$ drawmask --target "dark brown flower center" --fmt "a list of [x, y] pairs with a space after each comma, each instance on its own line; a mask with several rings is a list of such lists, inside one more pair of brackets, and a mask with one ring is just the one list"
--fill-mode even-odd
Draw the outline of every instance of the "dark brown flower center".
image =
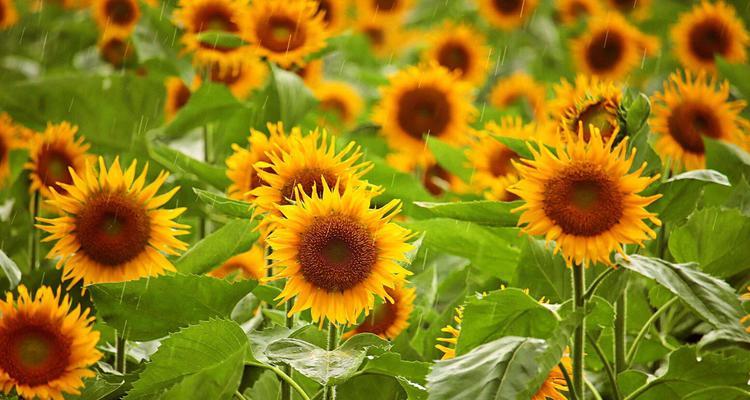
[[394, 304], [383, 300], [383, 303], [376, 305], [370, 314], [364, 319], [362, 323], [357, 326], [356, 331], [359, 333], [371, 333], [377, 335], [385, 335], [388, 329], [392, 327], [398, 316], [398, 307], [397, 303], [400, 299], [394, 294], [392, 289], [387, 288], [386, 291], [394, 300]]
[[588, 46], [586, 52], [586, 60], [591, 69], [598, 73], [608, 72], [615, 68], [622, 59], [625, 48], [625, 39], [621, 34], [612, 30], [608, 30], [597, 34]]
[[371, 46], [376, 48], [382, 46], [385, 40], [385, 34], [381, 28], [377, 27], [367, 27], [362, 31], [366, 36], [370, 42]]
[[398, 7], [399, 0], [374, 0], [374, 4], [376, 8], [376, 9], [384, 11], [390, 11]]
[[76, 217], [76, 227], [75, 234], [83, 253], [95, 262], [108, 266], [117, 266], [132, 260], [143, 253], [149, 243], [151, 223], [148, 213], [144, 206], [138, 203], [134, 197], [124, 192], [99, 192], [90, 196]]
[[1, 134], [0, 135], [0, 164], [4, 163], [4, 162], [8, 159], [10, 150], [9, 145], [6, 141], [5, 137]]
[[520, 16], [523, 10], [525, 0], [493, 0], [493, 4], [495, 9], [499, 12], [506, 15], [515, 14], [516, 16]]
[[728, 52], [731, 42], [728, 30], [722, 21], [716, 18], [708, 18], [694, 25], [688, 34], [689, 46], [693, 54], [698, 58], [703, 61], [713, 62], [715, 54], [725, 54]]
[[600, 101], [587, 107], [582, 111], [579, 114], [575, 120], [572, 128], [573, 132], [578, 133], [579, 124], [583, 125], [584, 139], [587, 143], [590, 139], [590, 126], [593, 126], [599, 130], [602, 137], [605, 141], [609, 139], [617, 127], [611, 122], [617, 118], [606, 108], [604, 101]]
[[189, 100], [192, 94], [189, 88], [182, 82], [180, 82], [180, 85], [174, 96], [174, 102], [175, 110], [178, 110], [185, 106]]
[[348, 115], [346, 103], [340, 99], [334, 97], [330, 97], [325, 99], [320, 102], [319, 106], [323, 111], [331, 113], [335, 115], [342, 120], [346, 119]]
[[615, 181], [611, 178], [595, 164], [587, 162], [578, 162], [570, 165], [556, 176], [547, 181], [544, 190], [543, 210], [548, 217], [561, 227], [565, 234], [580, 236], [595, 236], [610, 229], [620, 221], [624, 210], [623, 195], [619, 190]]
[[44, 146], [38, 155], [37, 166], [37, 173], [44, 187], [53, 186], [58, 192], [65, 193], [65, 190], [60, 187], [58, 183], [72, 184], [73, 180], [68, 170], [69, 167], [74, 167], [72, 158], [61, 148]]
[[107, 16], [110, 21], [117, 25], [126, 25], [132, 22], [136, 16], [136, 11], [135, 7], [137, 7], [135, 3], [128, 0], [108, 0], [105, 6]]
[[591, 12], [590, 8], [589, 8], [588, 4], [578, 1], [570, 3], [568, 13], [574, 17], [584, 16], [590, 14]]
[[696, 154], [703, 154], [705, 149], [702, 137], [705, 135], [712, 138], [720, 138], [723, 136], [720, 122], [712, 110], [705, 105], [694, 103], [682, 103], [674, 108], [668, 118], [667, 122], [669, 134], [685, 151]]
[[496, 177], [505, 176], [516, 170], [511, 161], [519, 159], [519, 157], [515, 152], [504, 146], [503, 146], [492, 153], [489, 160], [489, 170], [492, 175]]
[[222, 71], [220, 65], [215, 64], [211, 66], [210, 77], [211, 81], [229, 86], [233, 85], [241, 79], [245, 67], [239, 67], [239, 68]]
[[294, 50], [304, 45], [306, 36], [304, 26], [298, 23], [293, 19], [284, 15], [273, 15], [259, 23], [257, 29], [257, 35], [261, 46], [276, 53], [282, 53]]
[[300, 171], [285, 183], [281, 190], [282, 199], [281, 204], [290, 204], [294, 202], [295, 198], [295, 188], [301, 185], [304, 193], [311, 197], [314, 186], [318, 196], [322, 196], [324, 190], [323, 183], [324, 178], [328, 187], [333, 187], [336, 183], [337, 176], [330, 171], [318, 168], [309, 168]]
[[424, 170], [423, 179], [423, 186], [433, 195], [438, 196], [444, 193], [446, 188], [449, 186], [450, 173], [437, 164], [432, 164]]
[[453, 71], [459, 70], [462, 76], [464, 76], [468, 70], [471, 62], [469, 52], [463, 44], [457, 43], [447, 43], [440, 48], [437, 55], [438, 63], [444, 67]]
[[348, 216], [337, 214], [332, 214], [327, 216], [317, 217], [301, 236], [298, 251], [298, 261], [305, 280], [315, 286], [330, 292], [340, 292], [354, 287], [363, 282], [370, 276], [378, 257], [378, 251], [376, 243], [366, 226]]
[[102, 48], [102, 58], [114, 67], [121, 67], [132, 54], [130, 44], [122, 38], [112, 37], [106, 42]]
[[424, 134], [429, 134], [435, 136], [441, 136], [444, 132], [450, 121], [451, 117], [451, 108], [446, 97], [444, 92], [431, 87], [418, 87], [409, 90], [402, 94], [398, 102], [398, 110], [397, 119], [400, 126], [412, 137], [421, 141]]
[[72, 343], [70, 339], [61, 335], [58, 328], [48, 323], [33, 321], [23, 321], [19, 320], [12, 324], [8, 325], [8, 331], [0, 332], [0, 369], [22, 385], [36, 386], [45, 384], [63, 375], [68, 365]]
[[631, 11], [636, 8], [637, 4], [639, 0], [611, 0], [612, 5], [618, 8], [620, 11], [627, 12]]
[[335, 16], [333, 14], [333, 9], [330, 2], [332, 0], [318, 0], [318, 13], [322, 13], [324, 22], [327, 25], [331, 23]]
[[193, 29], [197, 32], [210, 31], [210, 30], [234, 33], [239, 32], [239, 28], [233, 20], [233, 15], [232, 11], [219, 4], [209, 4], [198, 10], [193, 21]]

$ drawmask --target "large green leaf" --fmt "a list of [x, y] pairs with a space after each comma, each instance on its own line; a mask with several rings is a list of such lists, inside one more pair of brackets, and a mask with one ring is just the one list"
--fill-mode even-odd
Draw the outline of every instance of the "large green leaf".
[[744, 63], [730, 63], [721, 57], [717, 57], [716, 64], [720, 75], [724, 78], [729, 80], [739, 91], [745, 99], [750, 98], [750, 83], [747, 78], [750, 74], [750, 66]]
[[669, 240], [669, 250], [678, 262], [698, 262], [702, 270], [712, 275], [723, 277], [728, 277], [750, 268], [750, 246], [736, 245], [737, 238], [750, 238], [750, 217], [744, 215], [738, 210], [723, 210], [716, 208], [706, 208], [691, 215], [685, 224], [672, 231]]
[[220, 190], [224, 190], [231, 182], [226, 175], [226, 169], [222, 167], [214, 166], [198, 160], [166, 145], [150, 143], [148, 147], [149, 153], [152, 158], [171, 171], [175, 173], [192, 175]]
[[517, 268], [514, 276], [511, 280], [513, 286], [527, 288], [536, 296], [544, 296], [554, 302], [562, 302], [571, 298], [570, 279], [570, 270], [566, 267], [564, 259], [559, 255], [554, 255], [551, 250], [546, 246], [544, 241], [528, 236], [522, 239], [521, 251]]
[[671, 178], [663, 183], [658, 187], [658, 191], [662, 196], [649, 207], [650, 211], [657, 213], [659, 218], [663, 221], [678, 221], [683, 219], [689, 215], [695, 208], [704, 186], [711, 184], [715, 184], [725, 186], [729, 186], [729, 182], [726, 176], [714, 170], [695, 170], [686, 172]]
[[161, 343], [160, 347], [125, 398], [129, 400], [152, 399], [231, 399], [238, 387], [242, 374], [244, 358], [248, 344], [247, 337], [236, 323], [226, 320], [210, 320], [184, 329], [172, 335]]
[[225, 196], [197, 188], [193, 188], [193, 190], [200, 200], [210, 207], [210, 209], [231, 217], [240, 218], [251, 218], [253, 213], [251, 204], [242, 201], [231, 199]]
[[557, 316], [553, 312], [521, 290], [514, 288], [509, 288], [503, 290], [495, 291], [486, 296], [470, 296], [464, 306], [463, 319], [461, 325], [461, 332], [456, 348], [456, 353], [460, 355], [468, 352], [480, 345], [505, 336], [516, 336], [540, 338], [547, 338], [554, 332], [558, 324]]
[[256, 287], [256, 281], [246, 280], [234, 283], [206, 276], [186, 275], [166, 275], [157, 277], [119, 283], [107, 283], [91, 285], [89, 289], [97, 309], [97, 318], [104, 321], [110, 326], [120, 331], [124, 331], [127, 339], [138, 341], [154, 340], [165, 336], [181, 327], [214, 317], [229, 317], [237, 302]]
[[9, 283], [9, 289], [12, 289], [16, 287], [20, 281], [22, 275], [18, 267], [15, 262], [8, 257], [4, 251], [0, 250], [0, 269], [4, 274]]
[[434, 155], [437, 161], [445, 170], [458, 177], [465, 182], [469, 182], [473, 174], [473, 170], [470, 166], [470, 164], [463, 149], [454, 147], [432, 136], [428, 136], [426, 141], [429, 148]]
[[385, 192], [372, 200], [380, 204], [382, 204], [393, 199], [398, 199], [404, 202], [405, 212], [409, 212], [413, 207], [412, 202], [433, 200], [433, 197], [426, 191], [421, 182], [412, 175], [398, 171], [387, 164], [386, 161], [376, 156], [368, 154], [368, 160], [373, 163], [373, 167], [364, 177], [371, 183], [385, 188]]
[[235, 255], [249, 250], [259, 237], [259, 232], [255, 231], [256, 223], [249, 219], [234, 219], [210, 234], [194, 245], [175, 262], [175, 266], [178, 271], [186, 273], [206, 273], [218, 267], [225, 261]]
[[427, 392], [425, 386], [430, 364], [426, 362], [403, 360], [400, 354], [392, 352], [384, 352], [386, 353], [367, 358], [359, 373], [368, 374], [375, 374], [393, 377], [399, 384], [406, 393], [408, 400], [421, 400], [427, 398]]
[[101, 375], [94, 376], [96, 377], [84, 379], [84, 386], [81, 390], [80, 394], [73, 396], [64, 396], [69, 399], [84, 400], [101, 400], [111, 398], [112, 394], [118, 391], [124, 383], [122, 376], [109, 375], [105, 377]]
[[271, 80], [265, 91], [255, 96], [257, 109], [256, 120], [254, 126], [264, 126], [268, 122], [282, 121], [287, 128], [298, 124], [302, 119], [315, 105], [317, 101], [311, 92], [297, 74], [279, 68], [273, 64], [270, 64], [271, 74]]
[[744, 176], [746, 179], [750, 179], [750, 154], [733, 144], [704, 137], [704, 141], [706, 149], [706, 167], [715, 170], [727, 176], [730, 182], [737, 182]]
[[162, 129], [164, 135], [170, 137], [180, 137], [185, 135], [195, 128], [203, 127], [212, 122], [228, 118], [235, 114], [243, 111], [247, 106], [239, 102], [232, 94], [226, 86], [217, 84], [208, 83], [204, 83], [196, 92], [192, 93], [187, 103], [178, 111], [173, 120]]
[[519, 201], [515, 202], [503, 202], [487, 200], [480, 200], [476, 201], [439, 203], [431, 202], [414, 202], [418, 206], [427, 209], [432, 216], [472, 222], [482, 225], [501, 227], [514, 227], [517, 225], [518, 215], [511, 213], [512, 210], [523, 204]]

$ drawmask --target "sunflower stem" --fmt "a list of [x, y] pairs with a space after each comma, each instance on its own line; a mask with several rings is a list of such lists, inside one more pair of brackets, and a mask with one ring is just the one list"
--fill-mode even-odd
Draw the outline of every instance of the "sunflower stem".
[[561, 361], [558, 366], [566, 382], [568, 388], [569, 400], [578, 400], [578, 396], [577, 396], [575, 388], [572, 382], [572, 379], [564, 365]]
[[614, 324], [614, 345], [615, 367], [615, 373], [618, 374], [622, 372], [627, 368], [626, 357], [626, 324], [627, 302], [627, 283], [623, 291], [616, 301], [616, 312]]
[[[210, 130], [208, 125], [204, 125], [202, 130], [203, 138], [203, 144], [204, 160], [206, 164], [211, 165], [213, 164], [212, 132]], [[199, 231], [201, 239], [205, 237], [209, 233], [209, 219], [205, 216], [200, 216], [200, 227]]]
[[586, 301], [590, 300], [595, 294], [598, 287], [608, 276], [616, 270], [613, 268], [608, 268], [603, 272], [596, 277], [589, 286], [584, 295]]
[[[294, 299], [289, 299], [285, 304], [285, 313], [286, 317], [285, 322], [285, 328], [291, 329], [294, 325], [294, 315], [290, 313], [294, 304]], [[286, 380], [282, 380], [281, 385], [281, 400], [292, 400], [292, 386]], [[293, 375], [293, 370], [291, 365], [285, 364], [283, 368], [284, 373], [290, 377], [294, 376]]]
[[617, 385], [616, 374], [611, 364], [607, 359], [603, 352], [601, 347], [592, 337], [588, 337], [589, 342], [591, 346], [595, 351], [597, 355], [603, 363], [606, 374], [612, 388], [613, 400], [621, 400], [621, 395], [619, 391], [619, 387]]
[[[329, 321], [328, 324], [327, 351], [331, 351], [335, 350], [338, 346], [338, 330], [337, 326], [333, 323]], [[324, 400], [336, 400], [336, 385], [326, 385], [324, 388]]]
[[115, 365], [115, 369], [122, 374], [126, 374], [126, 340], [125, 336], [118, 331], [115, 331], [115, 342], [116, 350]]
[[573, 293], [574, 309], [582, 314], [581, 321], [574, 334], [573, 357], [573, 383], [576, 393], [580, 399], [585, 399], [584, 364], [585, 326], [585, 300], [584, 296], [585, 286], [585, 272], [582, 264], [575, 263], [572, 268], [573, 270]]
[[30, 235], [29, 258], [29, 267], [30, 271], [38, 270], [39, 256], [39, 231], [35, 225], [39, 212], [40, 204], [40, 197], [39, 190], [35, 190], [31, 200], [31, 210], [32, 222], [31, 226], [32, 234]]
[[646, 322], [641, 329], [631, 345], [630, 349], [628, 351], [625, 359], [626, 367], [632, 364], [634, 358], [640, 341], [644, 338], [646, 333], [650, 327], [653, 323], [658, 318], [673, 304], [680, 298], [678, 297], [673, 297], [659, 308]]
[[283, 380], [281, 381], [290, 385], [299, 395], [303, 400], [310, 400], [310, 398], [301, 386], [295, 381], [287, 374], [279, 368], [273, 366], [260, 363], [252, 362], [245, 362], [245, 365], [267, 369], [272, 371]]

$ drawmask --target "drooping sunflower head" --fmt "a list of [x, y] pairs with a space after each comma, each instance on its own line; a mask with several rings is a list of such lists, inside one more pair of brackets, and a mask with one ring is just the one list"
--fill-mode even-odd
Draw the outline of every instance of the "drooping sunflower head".
[[523, 24], [534, 12], [538, 4], [538, 0], [478, 0], [479, 11], [481, 15], [493, 25], [504, 30], [511, 30], [516, 28]]
[[390, 221], [400, 211], [400, 203], [395, 200], [378, 209], [370, 207], [370, 195], [365, 188], [350, 185], [343, 189], [337, 185], [331, 189], [324, 180], [321, 192], [313, 191], [311, 196], [298, 188], [296, 204], [278, 207], [284, 216], [266, 241], [273, 249], [271, 255], [272, 267], [280, 267], [275, 277], [288, 279], [279, 297], [284, 302], [297, 297], [289, 315], [311, 308], [312, 320], [321, 322], [326, 319], [335, 324], [354, 324], [363, 312], [367, 315], [374, 306], [374, 295], [394, 304], [394, 298], [385, 290], [403, 284], [405, 276], [411, 273], [399, 264], [407, 262], [406, 253], [412, 248], [407, 242], [410, 236], [409, 231]]
[[430, 43], [424, 58], [427, 63], [433, 62], [458, 74], [461, 79], [479, 85], [485, 81], [489, 63], [489, 57], [491, 50], [486, 45], [482, 34], [467, 25], [459, 25], [448, 23], [431, 34]]
[[165, 81], [166, 91], [166, 97], [164, 109], [165, 119], [169, 120], [173, 119], [177, 112], [185, 106], [189, 100], [192, 94], [191, 90], [184, 82], [181, 78], [174, 76], [169, 78]]
[[260, 280], [266, 277], [267, 266], [264, 251], [264, 246], [255, 244], [249, 251], [241, 253], [232, 257], [226, 261], [219, 267], [211, 271], [208, 275], [218, 278], [251, 279], [256, 280]]
[[472, 104], [471, 86], [443, 67], [433, 64], [405, 68], [391, 77], [389, 85], [381, 88], [381, 101], [374, 112], [373, 120], [382, 125], [382, 130], [391, 148], [400, 152], [425, 153], [424, 135], [431, 135], [453, 144], [466, 142], [470, 124], [477, 112]]
[[622, 90], [612, 82], [584, 75], [578, 75], [572, 85], [566, 79], [554, 87], [555, 93], [555, 98], [550, 107], [551, 116], [558, 124], [563, 134], [562, 140], [567, 135], [575, 136], [581, 125], [584, 129], [584, 139], [589, 140], [589, 127], [593, 126], [599, 130], [605, 142], [617, 132], [623, 133], [624, 127], [621, 123], [620, 111], [622, 95]]
[[393, 288], [385, 288], [386, 293], [392, 300], [392, 302], [384, 301], [376, 305], [371, 314], [365, 317], [364, 320], [355, 327], [344, 334], [342, 338], [347, 338], [360, 333], [371, 333], [379, 336], [385, 339], [393, 340], [408, 328], [410, 315], [414, 308], [413, 303], [416, 297], [416, 289], [407, 287], [399, 284]]
[[[318, 107], [324, 112], [334, 117], [334, 122], [338, 121], [345, 126], [352, 126], [356, 121], [363, 109], [364, 105], [361, 96], [353, 86], [344, 82], [326, 81], [319, 84], [312, 89], [319, 102]], [[330, 123], [331, 119], [324, 118], [323, 125]]]
[[212, 82], [223, 84], [229, 88], [236, 98], [242, 99], [246, 98], [252, 90], [259, 88], [264, 84], [269, 73], [268, 66], [258, 58], [252, 55], [248, 54], [233, 68], [224, 68], [218, 64], [213, 64], [210, 68], [208, 76]]
[[589, 18], [587, 32], [571, 42], [571, 47], [578, 70], [581, 74], [593, 75], [606, 79], [617, 80], [622, 79], [641, 63], [644, 56], [655, 52], [658, 47], [658, 38], [646, 35], [630, 24], [620, 14], [610, 14]]
[[123, 38], [132, 33], [140, 18], [141, 12], [137, 0], [94, 0], [92, 4], [94, 18], [101, 31], [106, 34], [116, 36]]
[[602, 14], [602, 7], [599, 0], [556, 0], [556, 8], [561, 21], [565, 24], [574, 24], [583, 19], [592, 16]]
[[659, 136], [654, 146], [662, 158], [669, 159], [674, 170], [705, 168], [705, 149], [703, 138], [707, 137], [737, 144], [743, 147], [748, 141], [748, 136], [745, 132], [750, 127], [750, 123], [740, 115], [746, 104], [744, 101], [730, 101], [729, 82], [725, 81], [718, 85], [715, 77], [709, 77], [705, 70], [693, 75], [688, 71], [683, 74], [674, 72], [664, 84], [664, 89], [653, 96], [653, 113], [650, 122], [652, 130]]
[[[290, 148], [290, 143], [301, 140], [302, 136], [301, 130], [297, 127], [293, 127], [289, 134], [287, 135], [281, 122], [267, 124], [268, 134], [252, 129], [248, 138], [249, 146], [244, 148], [236, 144], [232, 146], [234, 153], [226, 159], [227, 175], [232, 182], [227, 190], [229, 197], [234, 199], [246, 201], [252, 201], [256, 198], [252, 191], [266, 183], [258, 174], [254, 166], [258, 162], [271, 162], [270, 154], [277, 151], [289, 152]], [[271, 168], [265, 167], [265, 171], [272, 172]]]
[[308, 197], [317, 192], [318, 198], [322, 195], [326, 182], [332, 185], [338, 183], [337, 187], [342, 190], [351, 186], [364, 187], [369, 192], [377, 192], [361, 177], [373, 167], [371, 163], [361, 161], [362, 153], [355, 143], [351, 142], [340, 151], [336, 150], [335, 137], [329, 137], [325, 130], [321, 131], [316, 130], [303, 137], [290, 140], [288, 149], [274, 149], [266, 153], [270, 161], [258, 161], [254, 165], [257, 176], [263, 183], [249, 192], [255, 199], [256, 211], [270, 213], [260, 224], [271, 226], [279, 214], [278, 206], [292, 203], [296, 200], [295, 191], [301, 189]]
[[96, 376], [90, 368], [103, 356], [96, 348], [99, 337], [99, 332], [92, 330], [93, 317], [89, 316], [89, 310], [81, 310], [80, 306], [73, 309], [69, 296], [62, 298], [59, 289], [56, 294], [50, 287], [43, 286], [32, 296], [22, 284], [18, 289], [17, 299], [11, 292], [6, 293], [5, 300], [0, 300], [0, 391], [9, 394], [14, 391], [23, 398], [31, 398], [63, 400], [63, 394], [78, 395], [84, 384], [81, 379]]
[[61, 194], [53, 188], [53, 199], [48, 202], [61, 211], [61, 216], [56, 218], [37, 218], [42, 223], [36, 226], [50, 234], [43, 241], [56, 241], [47, 258], [59, 258], [57, 267], [63, 269], [63, 279], [70, 280], [72, 285], [81, 280], [85, 284], [105, 282], [118, 282], [162, 274], [166, 271], [173, 271], [174, 267], [164, 254], [177, 255], [179, 250], [187, 249], [187, 245], [175, 237], [188, 233], [187, 226], [174, 221], [185, 209], [166, 209], [160, 208], [171, 199], [179, 187], [162, 194], [156, 195], [169, 174], [162, 171], [152, 183], [146, 184], [147, 166], [136, 177], [136, 161], [123, 172], [117, 158], [108, 170], [103, 158], [99, 157], [99, 173], [90, 163], [79, 173], [71, 169], [72, 184], [60, 184], [67, 193]]
[[81, 135], [76, 139], [77, 126], [73, 126], [66, 122], [56, 124], [49, 123], [45, 131], [33, 136], [29, 149], [30, 159], [24, 166], [30, 171], [31, 191], [39, 190], [44, 198], [52, 198], [51, 187], [60, 192], [66, 192], [61, 184], [73, 184], [73, 179], [69, 172], [71, 168], [76, 171], [82, 171], [88, 156], [86, 152], [90, 146], [84, 143], [84, 139]]
[[521, 72], [516, 72], [508, 77], [498, 80], [491, 91], [489, 99], [490, 104], [501, 109], [517, 104], [524, 108], [528, 109], [530, 115], [537, 119], [544, 118], [546, 111], [546, 94], [547, 90], [543, 84], [536, 81], [528, 74]]
[[13, 0], [0, 0], [0, 30], [3, 30], [12, 26], [18, 21], [18, 14], [14, 4]]
[[284, 67], [288, 67], [294, 64], [301, 66], [306, 64], [306, 57], [324, 48], [329, 33], [325, 26], [323, 13], [318, 13], [318, 4], [312, 0], [291, 0], [287, 1], [265, 0], [254, 0], [250, 7], [248, 23], [244, 35], [246, 40], [251, 43], [256, 53]]
[[120, 35], [102, 34], [98, 42], [98, 47], [101, 58], [115, 68], [120, 68], [131, 63], [135, 60], [135, 50], [129, 38]]
[[671, 36], [675, 46], [675, 51], [678, 59], [683, 66], [696, 71], [703, 69], [716, 70], [715, 57], [720, 56], [733, 63], [741, 63], [747, 60], [745, 47], [750, 43], [750, 38], [741, 19], [737, 16], [734, 8], [721, 1], [714, 3], [704, 0], [690, 11], [681, 15], [677, 23], [671, 30]]
[[332, 33], [336, 33], [342, 30], [347, 19], [347, 14], [348, 2], [340, 0], [314, 0], [317, 4], [317, 13], [322, 15], [325, 27]]
[[591, 129], [589, 141], [584, 140], [584, 128], [580, 127], [577, 140], [570, 138], [558, 146], [555, 155], [543, 145], [538, 151], [530, 146], [534, 158], [530, 160], [524, 159], [515, 164], [521, 175], [520, 181], [508, 190], [521, 198], [526, 203], [513, 211], [523, 211], [518, 220], [524, 232], [533, 235], [544, 235], [547, 241], [555, 241], [555, 253], [561, 250], [568, 266], [574, 263], [586, 265], [597, 262], [611, 265], [610, 254], [616, 251], [624, 255], [622, 246], [626, 244], [642, 244], [646, 239], [655, 237], [655, 233], [643, 220], [648, 220], [657, 225], [661, 224], [656, 215], [644, 209], [661, 195], [644, 197], [638, 194], [660, 177], [641, 177], [646, 165], [630, 172], [636, 151], [627, 152], [627, 138], [614, 146], [615, 134], [606, 142], [596, 128]]
[[388, 20], [392, 23], [398, 23], [398, 20], [403, 18], [406, 13], [411, 9], [413, 0], [356, 0], [356, 10], [359, 17], [365, 19], [377, 19]]
[[648, 17], [650, 11], [652, 0], [607, 0], [606, 2], [609, 7], [627, 16], [630, 16], [638, 20], [642, 20]]

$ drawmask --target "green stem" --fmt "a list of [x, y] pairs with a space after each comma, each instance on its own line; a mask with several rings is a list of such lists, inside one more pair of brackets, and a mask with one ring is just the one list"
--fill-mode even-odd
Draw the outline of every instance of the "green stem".
[[667, 223], [662, 221], [662, 225], [657, 235], [657, 240], [656, 247], [657, 245], [658, 258], [663, 260], [666, 254], [667, 246], [667, 239], [666, 235]]
[[115, 369], [122, 374], [126, 374], [126, 346], [127, 344], [125, 336], [118, 331], [115, 331], [115, 342], [116, 350], [115, 365]]
[[616, 376], [611, 364], [607, 359], [598, 343], [591, 337], [587, 337], [590, 344], [594, 349], [604, 366], [606, 374], [611, 385], [614, 398], [614, 400], [618, 400], [622, 398], [618, 388], [617, 383]]
[[[203, 136], [203, 141], [204, 161], [209, 165], [213, 164], [212, 149], [212, 135], [208, 127], [210, 126], [204, 125], [202, 130]], [[201, 215], [200, 222], [200, 226], [199, 230], [200, 238], [203, 238], [210, 233], [209, 230], [209, 222], [207, 217]]]
[[[285, 303], [285, 328], [291, 329], [294, 325], [294, 315], [289, 315], [292, 309], [294, 304], [294, 299], [291, 299]], [[292, 388], [288, 382], [282, 381], [281, 384], [281, 400], [292, 400]], [[289, 377], [293, 376], [293, 370], [291, 366], [287, 364], [283, 366], [285, 372]]]
[[[329, 321], [328, 324], [327, 349], [329, 351], [335, 350], [338, 346], [338, 330], [337, 326], [333, 323]], [[336, 400], [336, 385], [326, 385], [324, 388], [324, 400]]]
[[612, 273], [617, 270], [613, 268], [607, 268], [604, 272], [600, 273], [592, 282], [589, 287], [586, 291], [584, 295], [585, 300], [587, 301], [591, 299], [595, 293], [599, 285]]
[[627, 396], [624, 400], [633, 400], [635, 399], [652, 387], [657, 384], [658, 380], [652, 380], [638, 388]]
[[246, 362], [245, 365], [253, 366], [268, 369], [272, 371], [278, 375], [282, 380], [282, 382], [285, 382], [291, 386], [304, 400], [310, 400], [310, 398], [304, 390], [287, 374], [283, 371], [277, 367], [253, 362]]
[[626, 323], [627, 301], [627, 284], [622, 293], [616, 302], [616, 312], [614, 324], [614, 344], [615, 366], [615, 372], [618, 374], [622, 372], [627, 368], [626, 355]]
[[669, 308], [673, 304], [680, 298], [674, 297], [663, 305], [649, 318], [641, 329], [631, 345], [626, 357], [626, 364], [627, 366], [631, 365], [635, 356], [640, 341], [644, 338], [646, 333], [655, 320]]
[[597, 390], [593, 384], [587, 379], [585, 382], [587, 387], [594, 397], [595, 400], [603, 400], [600, 393]]
[[561, 361], [558, 366], [566, 382], [568, 389], [569, 396], [569, 400], [579, 400], [574, 386], [571, 378], [567, 370]]
[[32, 221], [31, 228], [32, 234], [30, 235], [29, 266], [30, 271], [38, 270], [39, 256], [39, 230], [35, 227], [37, 217], [38, 217], [40, 205], [40, 195], [38, 190], [35, 190], [31, 200], [31, 209]]
[[576, 329], [574, 335], [573, 358], [573, 382], [576, 392], [580, 399], [585, 399], [584, 366], [584, 349], [586, 332], [585, 329], [586, 324], [585, 317], [585, 301], [584, 297], [585, 283], [585, 273], [583, 265], [579, 264], [573, 264], [573, 297], [575, 310], [582, 314], [580, 323]]
[[238, 390], [236, 392], [235, 390], [234, 396], [241, 400], [247, 400], [245, 396]]

